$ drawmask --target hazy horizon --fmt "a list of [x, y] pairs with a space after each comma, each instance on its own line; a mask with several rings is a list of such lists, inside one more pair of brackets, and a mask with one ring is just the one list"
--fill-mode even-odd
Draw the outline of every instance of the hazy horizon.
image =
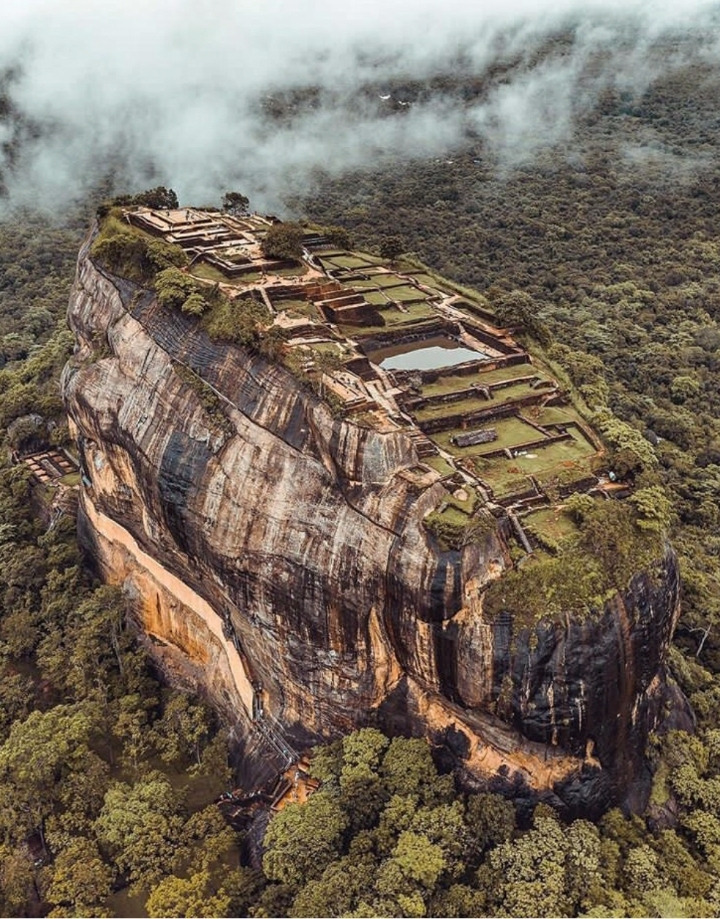
[[[592, 108], [606, 89], [639, 94], [665, 72], [685, 65], [689, 53], [714, 64], [719, 56], [716, 22], [720, 4], [705, 2], [531, 2], [524, 0], [478, 4], [467, 2], [363, 2], [347, 7], [323, 1], [310, 5], [272, 0], [263, 4], [241, 3], [222, 11], [220, 3], [159, 0], [153, 3], [26, 0], [21, 6], [0, 11], [0, 57], [7, 114], [0, 122], [0, 167], [10, 205], [64, 206], [112, 173], [128, 191], [160, 183], [173, 186], [184, 201], [217, 202], [224, 189], [237, 188], [249, 195], [254, 206], [281, 208], [283, 195], [302, 191], [319, 169], [333, 175], [407, 156], [443, 156], [462, 148], [472, 137], [496, 168], [514, 168], [544, 150], [568, 142], [578, 117]], [[424, 81], [442, 76], [487, 81], [485, 90], [467, 103], [439, 90], [414, 100], [381, 98], [400, 85], [422, 86]], [[281, 118], [269, 116], [270, 107], [295, 94], [311, 94]]]

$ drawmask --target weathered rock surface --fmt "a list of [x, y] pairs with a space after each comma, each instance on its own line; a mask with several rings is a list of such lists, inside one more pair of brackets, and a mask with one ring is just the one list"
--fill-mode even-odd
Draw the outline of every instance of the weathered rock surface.
[[235, 726], [251, 763], [266, 740], [249, 719], [262, 704], [265, 724], [296, 747], [376, 719], [390, 729], [408, 729], [447, 739], [473, 774], [518, 776], [537, 791], [553, 791], [570, 802], [602, 804], [621, 795], [640, 772], [645, 739], [661, 715], [666, 686], [662, 663], [678, 609], [678, 579], [674, 556], [669, 550], [658, 578], [640, 575], [594, 619], [543, 623], [513, 636], [512, 622], [482, 620], [482, 588], [507, 567], [507, 551], [500, 531], [492, 526], [483, 541], [460, 552], [440, 552], [421, 523], [445, 492], [441, 484], [420, 485], [416, 450], [404, 432], [383, 434], [338, 419], [288, 372], [253, 353], [209, 340], [193, 321], [162, 309], [151, 295], [97, 269], [83, 249], [68, 314], [78, 347], [63, 376], [64, 398], [79, 441], [86, 481], [81, 500], [81, 532], [107, 579], [124, 584], [142, 620], [154, 653], [175, 677], [203, 685]]

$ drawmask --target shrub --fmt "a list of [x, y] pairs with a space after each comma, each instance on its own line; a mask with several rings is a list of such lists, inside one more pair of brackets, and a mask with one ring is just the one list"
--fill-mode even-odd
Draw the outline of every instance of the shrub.
[[280, 223], [272, 226], [267, 232], [261, 244], [262, 251], [266, 258], [287, 259], [299, 259], [302, 254], [302, 246], [304, 234], [303, 228], [298, 223]]
[[196, 292], [189, 295], [182, 305], [181, 308], [182, 312], [196, 316], [200, 316], [206, 311], [208, 304], [204, 297], [200, 293]]
[[204, 327], [211, 338], [248, 346], [257, 347], [259, 340], [259, 333], [268, 326], [270, 318], [264, 306], [249, 297], [232, 301], [222, 299], [214, 304], [204, 319]]
[[116, 212], [112, 211], [102, 223], [98, 236], [91, 247], [91, 257], [113, 274], [144, 284], [152, 281], [158, 271], [172, 267], [178, 268], [188, 263], [185, 254], [181, 248], [158, 239], [149, 238], [135, 228], [123, 223]]
[[438, 541], [442, 551], [459, 550], [472, 543], [481, 541], [495, 526], [493, 519], [485, 515], [473, 517], [451, 506], [438, 511], [434, 511], [424, 518], [423, 523], [425, 527]]
[[155, 279], [155, 289], [158, 301], [165, 307], [180, 308], [184, 311], [191, 312], [196, 308], [196, 300], [191, 301], [190, 309], [186, 310], [184, 305], [193, 297], [202, 297], [198, 294], [196, 282], [188, 275], [173, 266], [159, 272]]

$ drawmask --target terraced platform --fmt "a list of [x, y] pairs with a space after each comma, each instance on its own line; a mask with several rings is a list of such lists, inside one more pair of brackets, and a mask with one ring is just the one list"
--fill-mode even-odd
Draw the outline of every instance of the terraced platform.
[[496, 325], [489, 302], [479, 294], [473, 296], [409, 261], [388, 262], [370, 254], [334, 248], [318, 229], [306, 229], [302, 259], [280, 261], [265, 258], [260, 243], [275, 219], [255, 215], [239, 218], [190, 208], [164, 212], [140, 208], [127, 210], [127, 219], [140, 229], [184, 247], [190, 261], [188, 271], [201, 283], [217, 283], [240, 310], [250, 297], [265, 305], [270, 326], [278, 329], [284, 341], [281, 360], [322, 385], [318, 388], [357, 423], [383, 430], [404, 429], [413, 438], [422, 467], [433, 474], [429, 481], [444, 480], [454, 497], [436, 512], [455, 525], [471, 522], [481, 506], [497, 515], [510, 513], [521, 545], [526, 550], [571, 533], [572, 523], [562, 508], [563, 498], [574, 491], [593, 491], [599, 483], [593, 472], [603, 451], [601, 443], [546, 365], [514, 340], [512, 330]]

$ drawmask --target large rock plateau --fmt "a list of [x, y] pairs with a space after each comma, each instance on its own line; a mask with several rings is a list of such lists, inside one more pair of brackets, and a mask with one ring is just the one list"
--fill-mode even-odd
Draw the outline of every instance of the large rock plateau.
[[452, 751], [469, 775], [520, 783], [573, 804], [602, 806], [622, 797], [643, 772], [642, 754], [649, 729], [655, 728], [668, 696], [663, 663], [678, 608], [678, 575], [673, 554], [668, 550], [658, 579], [642, 574], [593, 617], [539, 623], [534, 629], [514, 630], [509, 618], [487, 623], [482, 612], [483, 588], [510, 564], [501, 526], [491, 526], [479, 545], [442, 553], [421, 522], [440, 501], [445, 489], [421, 467], [411, 439], [404, 432], [382, 433], [334, 417], [327, 406], [285, 370], [254, 353], [210, 340], [193, 320], [161, 308], [152, 295], [99, 270], [83, 248], [68, 315], [78, 346], [63, 376], [64, 397], [81, 453], [85, 479], [80, 502], [80, 532], [105, 578], [125, 586], [155, 656], [173, 678], [202, 686], [233, 726], [249, 774], [320, 737], [331, 737], [361, 724], [378, 723], [390, 730], [423, 733]]

